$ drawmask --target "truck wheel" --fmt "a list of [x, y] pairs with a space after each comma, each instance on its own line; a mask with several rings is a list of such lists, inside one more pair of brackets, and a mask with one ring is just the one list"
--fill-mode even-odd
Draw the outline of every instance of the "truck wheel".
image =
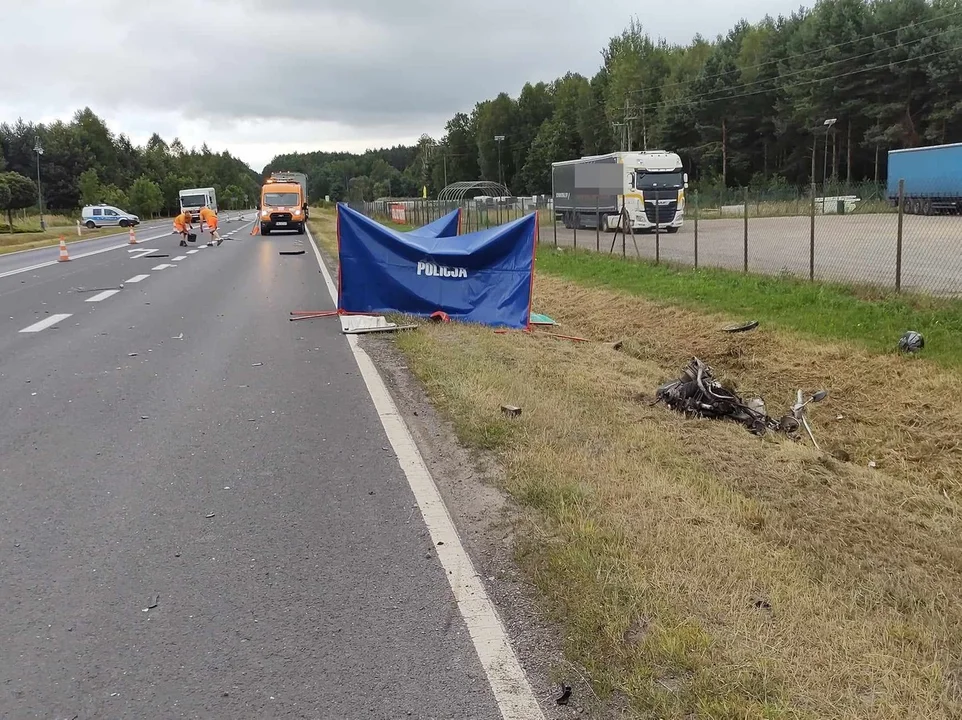
[[923, 215], [930, 216], [933, 214], [933, 210], [932, 203], [931, 199], [926, 199], [920, 203], [922, 203], [921, 212]]
[[88, 220], [85, 224], [86, 227], [91, 230], [96, 228], [96, 224], [92, 220]]
[[567, 229], [571, 229], [572, 227], [569, 213], [565, 212], [562, 216], [563, 226]]

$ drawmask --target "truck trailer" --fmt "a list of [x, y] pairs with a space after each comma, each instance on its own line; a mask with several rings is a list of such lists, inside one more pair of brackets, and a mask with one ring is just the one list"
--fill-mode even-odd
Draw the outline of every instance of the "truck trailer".
[[887, 194], [890, 203], [897, 208], [899, 199], [899, 182], [903, 181], [904, 212], [909, 214], [926, 215], [949, 213], [958, 214], [962, 209], [962, 143], [950, 144], [888, 151], [888, 171]]
[[561, 217], [566, 228], [582, 228], [614, 230], [619, 227], [622, 206], [626, 210], [633, 231], [661, 229], [674, 234], [684, 225], [685, 192], [689, 179], [677, 154], [661, 150], [639, 152], [619, 152], [552, 163], [552, 192], [555, 212]]
[[306, 174], [302, 173], [288, 172], [273, 172], [264, 184], [277, 183], [292, 183], [300, 185], [301, 189], [301, 195], [303, 199], [303, 205], [302, 209], [304, 216], [304, 220], [309, 219], [308, 179]]

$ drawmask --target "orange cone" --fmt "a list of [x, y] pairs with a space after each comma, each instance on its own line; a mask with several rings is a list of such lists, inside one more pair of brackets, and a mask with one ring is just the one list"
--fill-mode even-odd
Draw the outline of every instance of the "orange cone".
[[131, 226], [129, 232], [129, 244], [134, 245], [132, 244], [137, 244], [137, 241], [135, 233], [134, 228], [135, 227]]
[[60, 238], [59, 251], [59, 262], [63, 262], [70, 261], [64, 236], [62, 234]]

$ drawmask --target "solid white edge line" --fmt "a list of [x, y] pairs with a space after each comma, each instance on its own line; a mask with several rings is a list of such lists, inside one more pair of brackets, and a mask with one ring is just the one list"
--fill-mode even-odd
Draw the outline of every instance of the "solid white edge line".
[[86, 299], [86, 302], [100, 302], [120, 292], [120, 289], [109, 289], [111, 290], [106, 290]]
[[18, 332], [25, 333], [32, 333], [39, 332], [64, 320], [70, 317], [73, 314], [65, 313], [52, 315], [21, 330]]
[[[545, 716], [509, 640], [506, 630], [477, 573], [461, 541], [454, 523], [435, 483], [410, 433], [376, 367], [366, 352], [360, 347], [356, 336], [349, 334], [346, 338], [385, 431], [417, 502], [469, 633], [504, 720], [544, 720]], [[337, 290], [310, 229], [307, 233], [332, 300], [337, 304]]]

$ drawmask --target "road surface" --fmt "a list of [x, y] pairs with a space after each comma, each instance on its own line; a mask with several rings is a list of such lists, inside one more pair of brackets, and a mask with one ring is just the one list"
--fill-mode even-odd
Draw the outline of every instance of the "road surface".
[[[309, 242], [297, 236], [251, 237], [248, 221], [223, 223], [221, 233], [232, 236], [219, 247], [180, 248], [170, 230], [138, 232], [144, 241], [132, 248], [108, 237], [70, 246], [71, 263], [56, 263], [56, 247], [1, 258], [0, 275], [0, 717], [21, 718], [499, 718], [500, 710], [421, 513], [336, 319], [289, 322], [289, 311], [333, 308]], [[279, 255], [279, 249], [307, 249], [304, 255]]]
[[[898, 228], [896, 214], [855, 214], [845, 216], [815, 216], [815, 278], [821, 280], [895, 287]], [[962, 216], [903, 216], [902, 288], [950, 295], [962, 293]], [[782, 218], [749, 218], [748, 266], [750, 271], [768, 274], [788, 273], [807, 278], [810, 270], [811, 217], [786, 217]], [[698, 265], [743, 270], [745, 229], [743, 218], [702, 220], [699, 224]], [[662, 233], [659, 239], [661, 259], [691, 266], [694, 262], [694, 223], [689, 218], [680, 232], [672, 235]], [[649, 258], [656, 256], [656, 240], [654, 234], [636, 235], [639, 255]], [[596, 248], [596, 231], [582, 229], [577, 232], [577, 246], [592, 250]], [[575, 245], [575, 233], [558, 222], [557, 227], [557, 244], [569, 247]], [[541, 229], [541, 243], [554, 243], [555, 230], [549, 221]], [[611, 249], [613, 233], [601, 233], [600, 246], [605, 253]], [[633, 256], [635, 251], [629, 236], [626, 253]], [[622, 250], [620, 234], [614, 251], [620, 254]]]

